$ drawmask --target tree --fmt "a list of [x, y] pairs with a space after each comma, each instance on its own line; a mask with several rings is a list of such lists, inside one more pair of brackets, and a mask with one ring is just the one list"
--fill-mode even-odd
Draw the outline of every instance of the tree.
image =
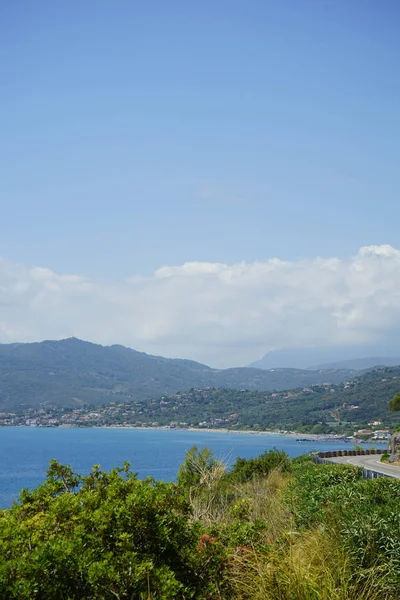
[[197, 446], [193, 446], [186, 454], [184, 462], [179, 469], [177, 479], [179, 485], [186, 489], [201, 486], [208, 487], [213, 482], [220, 479], [225, 473], [226, 469], [222, 461], [217, 459], [209, 448], [204, 448], [200, 451]]
[[185, 459], [178, 472], [178, 483], [183, 493], [190, 503], [194, 519], [203, 521], [210, 525], [213, 520], [213, 512], [220, 503], [223, 498], [221, 491], [221, 485], [226, 474], [226, 467], [222, 460], [217, 459], [209, 448], [198, 449], [197, 446], [193, 446], [186, 454]]
[[389, 402], [388, 405], [390, 411], [400, 411], [400, 392], [397, 392]]
[[75, 474], [71, 468], [52, 461], [46, 482], [34, 491], [23, 490], [18, 503], [10, 509], [0, 512], [0, 596], [2, 600], [21, 599], [63, 600], [70, 597], [79, 600], [97, 599], [101, 600], [159, 598], [165, 600], [214, 598], [225, 567], [224, 550], [219, 543], [208, 544], [205, 549], [199, 547], [202, 531], [201, 524], [192, 522], [190, 506], [176, 484], [157, 482], [150, 478], [140, 481], [129, 469], [128, 463], [107, 473], [94, 466], [90, 475], [83, 477]]

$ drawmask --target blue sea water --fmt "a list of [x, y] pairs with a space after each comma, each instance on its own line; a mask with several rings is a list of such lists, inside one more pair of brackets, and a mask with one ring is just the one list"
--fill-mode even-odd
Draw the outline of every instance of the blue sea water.
[[104, 471], [121, 465], [126, 461], [130, 462], [132, 469], [141, 478], [148, 476], [169, 481], [174, 480], [178, 469], [184, 458], [187, 450], [196, 444], [199, 448], [210, 447], [217, 457], [225, 459], [231, 465], [237, 457], [251, 458], [274, 447], [285, 451], [292, 457], [315, 450], [339, 449], [343, 447], [349, 447], [349, 443], [331, 443], [316, 441], [300, 442], [295, 439], [280, 435], [273, 436], [255, 434], [249, 435], [202, 431], [184, 430], [159, 430], [103, 428], [54, 428], [2, 427], [0, 431], [0, 508], [9, 507], [18, 497], [20, 490], [24, 488], [33, 489], [44, 481], [49, 461], [54, 458], [63, 464], [70, 464], [75, 471], [86, 475], [94, 464], [99, 464]]

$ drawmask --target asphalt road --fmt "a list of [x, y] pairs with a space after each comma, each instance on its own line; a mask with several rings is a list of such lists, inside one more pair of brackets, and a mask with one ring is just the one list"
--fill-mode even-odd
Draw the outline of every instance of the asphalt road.
[[339, 463], [345, 463], [352, 464], [358, 466], [400, 479], [400, 467], [392, 466], [380, 462], [380, 455], [360, 455], [358, 456], [347, 456], [330, 458], [329, 460]]

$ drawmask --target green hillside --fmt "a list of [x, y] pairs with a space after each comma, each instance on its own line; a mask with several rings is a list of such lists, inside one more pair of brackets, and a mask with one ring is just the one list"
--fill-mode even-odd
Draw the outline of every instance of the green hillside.
[[172, 394], [166, 394], [150, 399], [126, 399], [115, 394], [112, 403], [100, 406], [85, 406], [63, 407], [52, 404], [17, 411], [17, 416], [10, 417], [4, 414], [0, 418], [0, 424], [26, 424], [26, 418], [33, 419], [36, 425], [62, 425], [87, 426], [96, 425], [173, 426], [184, 427], [188, 426], [201, 427], [262, 430], [275, 428], [317, 433], [340, 431], [353, 431], [356, 425], [366, 424], [370, 421], [381, 421], [384, 425], [393, 427], [400, 422], [400, 413], [389, 413], [387, 403], [400, 388], [400, 366], [373, 370], [341, 384], [327, 384], [282, 391], [260, 391], [211, 387], [191, 389]]
[[254, 390], [278, 390], [326, 382], [337, 383], [347, 379], [353, 372], [346, 370], [314, 371], [295, 369], [279, 369], [268, 371], [250, 368], [240, 368], [217, 370], [193, 361], [152, 356], [121, 346], [106, 347], [72, 338], [64, 340], [27, 344], [10, 344], [0, 345], [0, 411], [21, 410], [45, 404], [63, 406], [102, 405], [114, 400], [119, 401], [140, 400], [164, 394], [171, 394], [192, 388], [224, 387]]
[[195, 390], [144, 402], [139, 405], [127, 404], [124, 408], [125, 414], [132, 410], [131, 419], [146, 422], [157, 422], [161, 425], [176, 422], [185, 422], [191, 425], [205, 424], [213, 426], [231, 426], [236, 424], [240, 427], [248, 426], [257, 429], [262, 429], [275, 427], [298, 429], [320, 423], [367, 423], [371, 420], [380, 420], [387, 424], [400, 423], [400, 414], [388, 412], [387, 403], [400, 388], [400, 367], [389, 367], [370, 371], [346, 382], [336, 385], [320, 385], [277, 392], [266, 392], [225, 389], [211, 389]]

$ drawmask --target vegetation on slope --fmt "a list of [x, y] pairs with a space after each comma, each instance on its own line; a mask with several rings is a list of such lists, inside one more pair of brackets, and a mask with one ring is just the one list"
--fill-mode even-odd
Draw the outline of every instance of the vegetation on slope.
[[140, 482], [127, 466], [105, 473], [96, 467], [84, 478], [53, 461], [46, 482], [34, 492], [22, 491], [19, 504], [0, 512], [0, 598], [5, 599], [118, 599], [167, 600], [178, 599], [263, 600], [268, 597], [286, 600], [386, 600], [398, 598], [400, 586], [400, 521], [399, 517], [400, 481], [390, 479], [362, 480], [360, 470], [349, 465], [314, 465], [307, 456], [292, 461], [283, 453], [274, 450], [249, 461], [240, 458], [230, 472], [207, 450], [192, 448], [178, 474], [178, 483], [156, 482], [150, 478]]
[[320, 385], [281, 392], [257, 392], [245, 390], [214, 389], [208, 390], [194, 390], [167, 397], [150, 400], [137, 406], [135, 412], [136, 418], [168, 424], [171, 420], [191, 424], [203, 423], [222, 426], [237, 424], [241, 427], [248, 427], [256, 429], [275, 428], [291, 428], [299, 431], [315, 426], [315, 432], [334, 430], [337, 423], [367, 423], [371, 420], [381, 420], [388, 424], [400, 423], [400, 416], [389, 411], [388, 402], [400, 388], [400, 367], [390, 367], [371, 371], [338, 385]]
[[3, 413], [0, 417], [0, 425], [19, 425], [23, 424], [91, 426], [96, 425], [153, 425], [166, 426], [227, 427], [233, 429], [252, 429], [259, 430], [275, 428], [317, 433], [342, 432], [353, 433], [356, 426], [367, 425], [369, 421], [383, 422], [385, 426], [396, 427], [400, 422], [400, 414], [389, 411], [388, 402], [400, 388], [400, 366], [370, 371], [340, 385], [321, 385], [279, 392], [255, 391], [219, 388], [194, 389], [147, 400], [136, 400], [122, 401], [115, 398], [112, 403], [102, 406], [59, 407], [43, 402], [40, 408], [25, 409], [14, 415]]
[[337, 383], [349, 377], [350, 371], [313, 371], [294, 369], [277, 369], [272, 371], [244, 368], [217, 370], [189, 360], [169, 359], [147, 355], [122, 346], [105, 347], [72, 338], [60, 341], [49, 341], [31, 344], [12, 344], [0, 345], [0, 411], [22, 410], [32, 407], [37, 407], [45, 402], [60, 406], [102, 405], [114, 400], [124, 401], [139, 400], [163, 394], [172, 394], [183, 389], [213, 387], [243, 388], [255, 390], [283, 389], [326, 382]]

